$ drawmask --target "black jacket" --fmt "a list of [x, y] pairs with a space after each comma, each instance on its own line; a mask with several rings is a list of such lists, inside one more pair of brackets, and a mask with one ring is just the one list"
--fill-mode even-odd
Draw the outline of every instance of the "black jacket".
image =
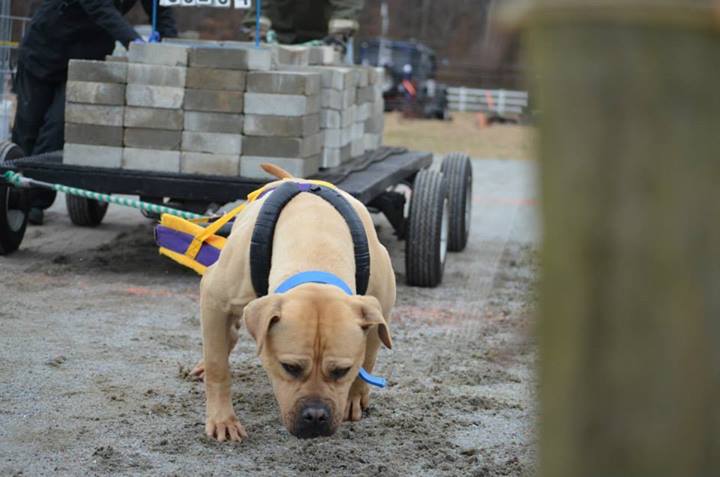
[[[52, 81], [63, 81], [67, 74], [68, 60], [73, 59], [91, 59], [100, 60], [112, 52], [117, 40], [127, 47], [130, 42], [140, 37], [123, 16], [136, 4], [137, 0], [45, 0], [33, 17], [20, 49], [20, 62], [37, 78]], [[174, 18], [169, 8], [158, 7], [158, 30], [163, 38], [177, 36]], [[151, 17], [153, 0], [141, 0], [144, 10]]]

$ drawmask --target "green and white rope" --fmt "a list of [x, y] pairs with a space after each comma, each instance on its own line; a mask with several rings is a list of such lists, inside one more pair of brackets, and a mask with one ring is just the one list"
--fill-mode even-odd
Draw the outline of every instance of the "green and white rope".
[[168, 214], [181, 217], [188, 220], [205, 218], [201, 215], [160, 205], [122, 197], [109, 195], [78, 188], [71, 187], [58, 184], [47, 183], [23, 177], [21, 174], [10, 171], [6, 171], [3, 176], [7, 182], [18, 187], [26, 187], [29, 185], [46, 188], [50, 188], [67, 194], [119, 205], [138, 209], [157, 214]]

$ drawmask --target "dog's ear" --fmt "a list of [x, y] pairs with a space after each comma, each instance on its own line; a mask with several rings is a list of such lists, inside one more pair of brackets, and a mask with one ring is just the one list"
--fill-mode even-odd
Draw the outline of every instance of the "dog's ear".
[[243, 320], [250, 335], [255, 339], [257, 347], [257, 355], [261, 353], [268, 333], [271, 327], [280, 320], [281, 298], [279, 295], [269, 295], [252, 301], [243, 309]]
[[381, 341], [388, 349], [392, 349], [392, 341], [388, 325], [383, 315], [381, 306], [379, 302], [375, 297], [369, 296], [358, 296], [353, 298], [360, 310], [361, 326], [364, 330], [377, 325], [378, 335]]

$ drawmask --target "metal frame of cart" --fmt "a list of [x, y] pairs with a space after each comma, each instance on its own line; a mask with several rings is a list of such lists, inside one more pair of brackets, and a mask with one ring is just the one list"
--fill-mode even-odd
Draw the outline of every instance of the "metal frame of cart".
[[[406, 280], [409, 285], [432, 287], [441, 282], [448, 251], [463, 251], [469, 238], [472, 203], [472, 170], [469, 157], [456, 153], [444, 157], [440, 170], [431, 169], [432, 154], [397, 148], [384, 147], [372, 151], [344, 166], [323, 171], [312, 178], [331, 182], [354, 196], [368, 207], [371, 212], [384, 214], [392, 225], [398, 238], [405, 240]], [[0, 175], [7, 171], [19, 172], [28, 178], [108, 194], [138, 195], [142, 200], [159, 203], [171, 198], [175, 207], [183, 210], [206, 209], [211, 204], [221, 205], [236, 201], [264, 184], [264, 180], [251, 178], [184, 174], [66, 165], [60, 152], [25, 158], [19, 147], [9, 142], [0, 142]], [[12, 253], [21, 245], [27, 224], [29, 207], [29, 190], [12, 186], [0, 177], [0, 255]], [[102, 222], [107, 206], [86, 198], [75, 202], [78, 206], [69, 209], [70, 218], [76, 225], [95, 226]]]

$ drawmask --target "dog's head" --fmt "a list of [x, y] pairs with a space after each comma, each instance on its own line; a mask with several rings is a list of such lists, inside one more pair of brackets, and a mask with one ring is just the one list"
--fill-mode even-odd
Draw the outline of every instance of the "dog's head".
[[342, 421], [349, 390], [363, 364], [368, 333], [377, 333], [380, 340], [389, 349], [393, 344], [377, 298], [366, 296], [348, 296], [334, 286], [307, 284], [283, 294], [273, 294], [255, 300], [246, 306], [243, 317], [248, 330], [256, 341], [258, 354], [271, 381], [284, 425], [296, 437], [315, 437], [332, 435]]

